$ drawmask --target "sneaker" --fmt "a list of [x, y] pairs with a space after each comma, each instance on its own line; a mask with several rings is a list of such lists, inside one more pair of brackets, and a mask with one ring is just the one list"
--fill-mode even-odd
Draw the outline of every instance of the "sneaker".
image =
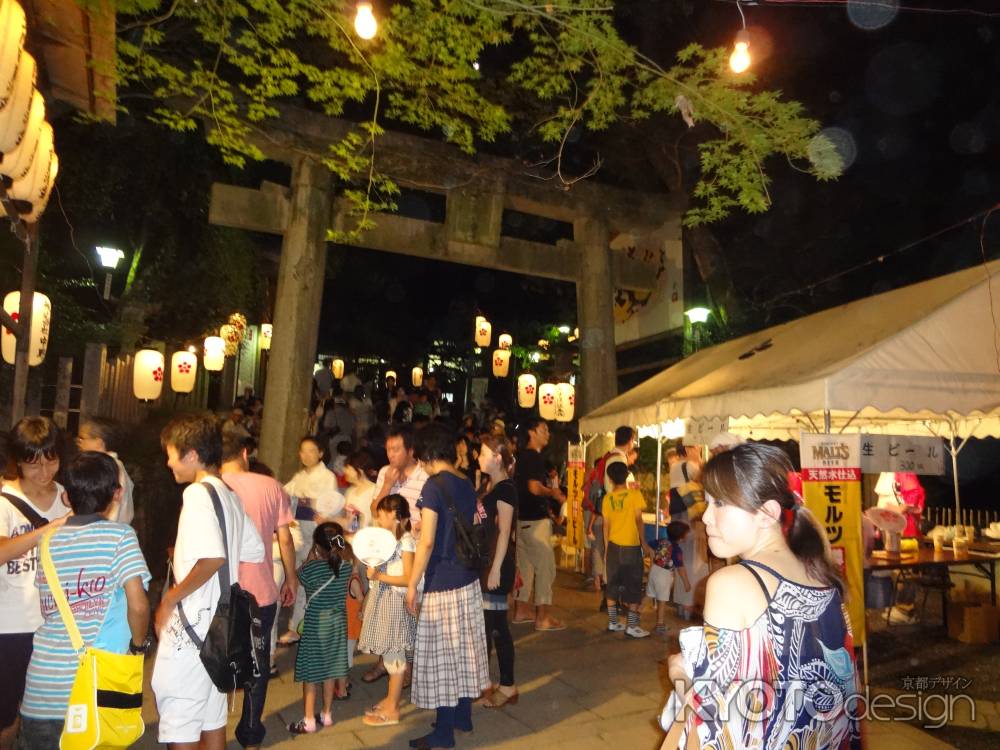
[[611, 632], [619, 632], [626, 631], [627, 628], [625, 624], [620, 622], [615, 623], [608, 623], [607, 630]]
[[648, 637], [651, 634], [646, 630], [638, 626], [632, 626], [624, 629], [626, 636], [637, 639]]

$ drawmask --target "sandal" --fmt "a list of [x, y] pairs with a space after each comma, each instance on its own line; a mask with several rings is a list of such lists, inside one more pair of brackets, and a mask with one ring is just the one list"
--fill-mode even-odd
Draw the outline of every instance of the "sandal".
[[314, 733], [318, 731], [319, 727], [315, 725], [313, 729], [308, 729], [305, 723], [304, 719], [297, 722], [287, 725], [287, 728], [290, 733], [296, 735]]
[[377, 664], [368, 670], [362, 677], [362, 682], [369, 684], [374, 683], [387, 676], [389, 674], [381, 664]]
[[398, 725], [400, 722], [400, 718], [392, 718], [382, 712], [374, 713], [366, 713], [363, 719], [363, 723], [368, 726], [378, 727]]
[[329, 722], [322, 720], [322, 713], [315, 714], [315, 719], [317, 730], [322, 727], [329, 727], [333, 725], [334, 722], [331, 714]]
[[548, 632], [561, 631], [567, 628], [566, 624], [557, 620], [550, 620], [546, 626], [542, 627], [536, 625], [535, 630], [541, 632]]
[[519, 694], [516, 690], [511, 696], [498, 689], [493, 691], [491, 695], [481, 704], [485, 707], [495, 709], [500, 708], [506, 705], [517, 705], [519, 698]]
[[296, 644], [301, 640], [301, 636], [297, 634], [286, 633], [276, 640], [279, 647], [289, 647]]

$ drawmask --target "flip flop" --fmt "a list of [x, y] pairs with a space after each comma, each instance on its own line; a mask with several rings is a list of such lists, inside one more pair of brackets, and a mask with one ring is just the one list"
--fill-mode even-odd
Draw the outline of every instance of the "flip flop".
[[539, 632], [549, 632], [562, 631], [568, 628], [565, 623], [559, 623], [555, 625], [551, 625], [544, 627], [540, 627], [536, 626], [535, 630]]
[[398, 725], [401, 722], [399, 718], [392, 719], [383, 713], [366, 713], [363, 719], [363, 723], [368, 726], [378, 727]]
[[534, 617], [530, 617], [528, 618], [514, 619], [510, 622], [513, 624], [523, 624], [532, 622], [536, 621]]

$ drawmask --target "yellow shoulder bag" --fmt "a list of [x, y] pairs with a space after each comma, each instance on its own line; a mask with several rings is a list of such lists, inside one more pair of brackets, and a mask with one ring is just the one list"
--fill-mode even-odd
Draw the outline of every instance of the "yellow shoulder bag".
[[79, 658], [79, 664], [69, 699], [65, 722], [59, 745], [60, 750], [112, 750], [129, 747], [144, 734], [144, 724], [141, 716], [143, 681], [143, 655], [118, 654], [85, 646], [74, 617], [60, 583], [49, 549], [50, 538], [55, 530], [43, 534], [40, 546], [40, 556], [45, 575], [73, 647]]

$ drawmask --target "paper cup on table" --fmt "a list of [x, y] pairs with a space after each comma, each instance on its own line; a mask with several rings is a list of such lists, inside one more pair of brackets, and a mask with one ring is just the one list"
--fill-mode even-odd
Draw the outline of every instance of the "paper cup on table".
[[966, 533], [966, 538], [971, 542], [975, 539], [975, 527], [972, 525], [965, 525]]
[[953, 543], [954, 554], [955, 558], [967, 558], [969, 555], [969, 540], [964, 537], [956, 537]]
[[387, 562], [395, 550], [397, 541], [391, 531], [378, 527], [367, 527], [359, 530], [354, 536], [352, 543], [352, 548], [355, 555], [361, 562], [370, 567], [377, 567]]
[[943, 550], [944, 542], [944, 537], [942, 533], [936, 533], [932, 535], [933, 546], [935, 552], [939, 552]]

